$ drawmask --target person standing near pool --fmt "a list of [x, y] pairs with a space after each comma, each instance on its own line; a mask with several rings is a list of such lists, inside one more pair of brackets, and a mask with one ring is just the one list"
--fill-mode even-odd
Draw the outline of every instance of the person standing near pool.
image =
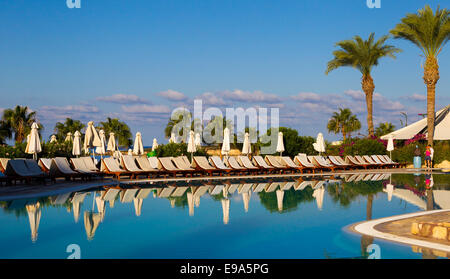
[[414, 152], [414, 159], [413, 164], [414, 162], [414, 167], [418, 169], [421, 168], [421, 152], [417, 144], [416, 147], [416, 148]]
[[425, 164], [427, 169], [431, 169], [431, 146], [429, 145], [427, 145], [425, 152]]

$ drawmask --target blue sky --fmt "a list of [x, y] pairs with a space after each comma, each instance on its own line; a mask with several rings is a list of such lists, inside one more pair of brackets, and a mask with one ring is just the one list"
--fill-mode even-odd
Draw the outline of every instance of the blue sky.
[[[173, 108], [180, 106], [192, 107], [194, 98], [202, 98], [205, 106], [228, 107], [280, 107], [280, 125], [298, 129], [300, 134], [314, 136], [319, 132], [325, 132], [326, 139], [333, 140], [336, 136], [326, 134], [326, 123], [332, 112], [339, 107], [350, 107], [359, 117], [362, 123], [366, 122], [365, 103], [362, 97], [359, 72], [350, 68], [339, 69], [326, 76], [324, 72], [336, 42], [359, 34], [364, 38], [374, 31], [377, 37], [387, 33], [407, 12], [413, 12], [427, 4], [449, 8], [447, 1], [401, 0], [395, 1], [381, 0], [381, 9], [368, 9], [365, 0], [331, 1], [297, 0], [293, 1], [245, 0], [230, 1], [192, 0], [169, 1], [81, 0], [81, 9], [68, 9], [65, 0], [8, 1], [0, 0], [0, 7], [0, 83], [0, 110], [18, 105], [26, 105], [37, 112], [39, 120], [45, 125], [44, 137], [49, 137], [56, 122], [71, 117], [87, 122], [104, 120], [107, 116], [118, 117], [129, 124], [133, 133], [141, 131], [145, 144], [150, 146], [154, 136], [163, 143], [163, 129]], [[396, 59], [384, 58], [373, 72], [375, 84], [375, 123], [390, 121], [399, 127], [400, 111], [408, 112], [410, 121], [418, 119], [418, 113], [425, 112], [426, 104], [424, 100], [426, 89], [422, 79], [421, 58], [419, 50], [408, 42], [390, 39], [389, 43], [403, 49]], [[440, 79], [437, 89], [437, 108], [450, 104], [450, 58], [450, 45], [440, 55]]]

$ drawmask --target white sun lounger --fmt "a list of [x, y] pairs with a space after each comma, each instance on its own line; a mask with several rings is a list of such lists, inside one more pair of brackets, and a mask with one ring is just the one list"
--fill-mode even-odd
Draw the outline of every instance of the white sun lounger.
[[6, 170], [7, 164], [10, 159], [6, 158], [0, 158], [0, 169], [3, 173]]
[[253, 162], [254, 164], [262, 169], [267, 170], [274, 170], [276, 169], [272, 166], [269, 166], [266, 162], [261, 156], [257, 155], [258, 156], [253, 156]]
[[175, 157], [171, 159], [177, 168], [187, 171], [195, 171], [195, 169], [191, 167], [189, 163], [185, 163], [187, 162], [181, 157]]
[[384, 164], [381, 164], [373, 160], [370, 156], [366, 155], [362, 156], [362, 157], [364, 160], [372, 165], [382, 166]]
[[271, 155], [266, 155], [265, 158], [265, 160], [267, 163], [275, 168], [285, 170], [283, 169], [287, 169], [287, 167], [283, 164], [281, 162], [279, 157]]
[[148, 159], [140, 156], [136, 158], [137, 163], [139, 166], [139, 168], [146, 172], [158, 172], [158, 170], [157, 168], [153, 168], [150, 163]]
[[163, 170], [167, 171], [165, 172], [171, 173], [175, 178], [178, 173], [184, 173], [191, 172], [191, 176], [193, 172], [181, 169], [174, 165], [173, 160], [172, 162], [172, 157], [160, 157], [158, 159]]
[[220, 158], [219, 156], [211, 156], [209, 159], [210, 161], [216, 168], [226, 172], [228, 172], [232, 171], [232, 169], [226, 166]]
[[330, 156], [328, 157], [332, 164], [333, 164], [338, 167], [345, 168], [350, 167], [351, 165], [347, 163], [338, 159], [341, 157], [337, 156]]
[[143, 170], [136, 165], [134, 157], [129, 155], [124, 155], [122, 156], [121, 157], [122, 167], [127, 171], [135, 173], [140, 173], [144, 172]]
[[103, 158], [102, 162], [103, 166], [103, 172], [114, 175], [120, 180], [120, 176], [123, 175], [128, 175], [132, 176], [132, 174], [120, 168], [120, 166], [114, 158], [110, 157], [106, 158]]
[[219, 170], [215, 167], [211, 165], [210, 164], [205, 156], [194, 156], [192, 165], [195, 169], [204, 171], [205, 172], [212, 176], [213, 171], [214, 172], [218, 172]]
[[316, 171], [314, 170], [319, 168], [313, 164], [309, 161], [307, 155], [303, 153], [301, 153], [296, 156], [295, 155], [294, 162], [295, 162], [300, 165], [306, 168], [309, 168], [313, 170], [314, 173]]
[[325, 161], [323, 157], [319, 156], [308, 156], [309, 160], [318, 167], [325, 168], [327, 168], [333, 171], [337, 167], [333, 165], [332, 165]]
[[296, 169], [301, 171], [301, 173], [303, 173], [303, 169], [305, 169], [305, 167], [301, 165], [296, 164], [290, 157], [286, 156], [282, 156], [281, 159], [281, 163], [288, 167], [292, 169]]
[[73, 166], [75, 171], [85, 174], [90, 174], [92, 175], [97, 174], [101, 174], [101, 172], [89, 169], [86, 165], [83, 158], [71, 158], [71, 162]]
[[48, 173], [50, 171], [52, 159], [50, 158], [40, 158], [38, 162], [38, 164], [43, 171]]
[[162, 170], [162, 167], [157, 157], [149, 157], [147, 158], [149, 163], [151, 167], [155, 169]]
[[253, 165], [249, 158], [246, 156], [237, 156], [237, 160], [240, 165], [250, 170], [259, 170], [259, 168], [258, 167]]
[[364, 163], [361, 162], [354, 157], [349, 155], [348, 154], [345, 158], [346, 162], [351, 164], [355, 166], [356, 166], [364, 167], [366, 170], [369, 165], [370, 167], [370, 164]]
[[89, 170], [93, 171], [97, 171], [97, 172], [99, 171], [97, 167], [95, 165], [92, 158], [90, 157], [80, 157], [83, 161], [85, 165]]
[[72, 170], [69, 163], [68, 164], [67, 158], [63, 157], [55, 157], [57, 158], [53, 158], [51, 163], [49, 175], [53, 178], [58, 177], [63, 177], [68, 178], [81, 175], [77, 172]]
[[247, 168], [244, 167], [240, 165], [236, 159], [236, 157], [230, 156], [231, 157], [227, 157], [224, 161], [226, 166], [238, 171], [247, 171]]

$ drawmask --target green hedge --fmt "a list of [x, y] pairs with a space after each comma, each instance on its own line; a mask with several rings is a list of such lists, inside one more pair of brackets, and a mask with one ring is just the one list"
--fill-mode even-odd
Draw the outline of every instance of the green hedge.
[[[155, 150], [155, 156], [160, 157], [175, 157], [183, 155], [189, 155], [191, 154], [187, 152], [187, 144], [185, 143], [170, 143], [166, 144], [162, 144], [158, 146]], [[198, 148], [196, 152], [195, 151], [194, 156], [206, 156], [207, 154], [204, 148]]]
[[358, 138], [354, 138], [348, 139], [341, 145], [335, 146], [328, 145], [326, 154], [331, 155], [337, 155], [341, 156], [352, 155], [382, 155], [387, 154], [386, 148], [383, 142], [377, 139], [363, 138], [362, 139]]
[[[42, 158], [65, 157], [73, 157], [72, 152], [72, 142], [54, 143], [46, 142], [41, 145], [42, 151], [38, 153], [38, 157]], [[26, 142], [18, 143], [14, 146], [4, 145], [0, 146], [0, 158], [32, 158], [32, 154], [26, 154], [25, 151], [26, 146]]]

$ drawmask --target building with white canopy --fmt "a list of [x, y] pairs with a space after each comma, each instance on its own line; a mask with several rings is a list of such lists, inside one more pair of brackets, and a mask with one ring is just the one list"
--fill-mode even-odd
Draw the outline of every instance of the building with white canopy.
[[[410, 139], [419, 134], [424, 134], [428, 136], [427, 132], [428, 130], [427, 119], [425, 118], [414, 123], [395, 131], [381, 137], [381, 139], [388, 140], [391, 135], [395, 140], [405, 140]], [[434, 140], [450, 140], [450, 105], [436, 112], [434, 137]]]

